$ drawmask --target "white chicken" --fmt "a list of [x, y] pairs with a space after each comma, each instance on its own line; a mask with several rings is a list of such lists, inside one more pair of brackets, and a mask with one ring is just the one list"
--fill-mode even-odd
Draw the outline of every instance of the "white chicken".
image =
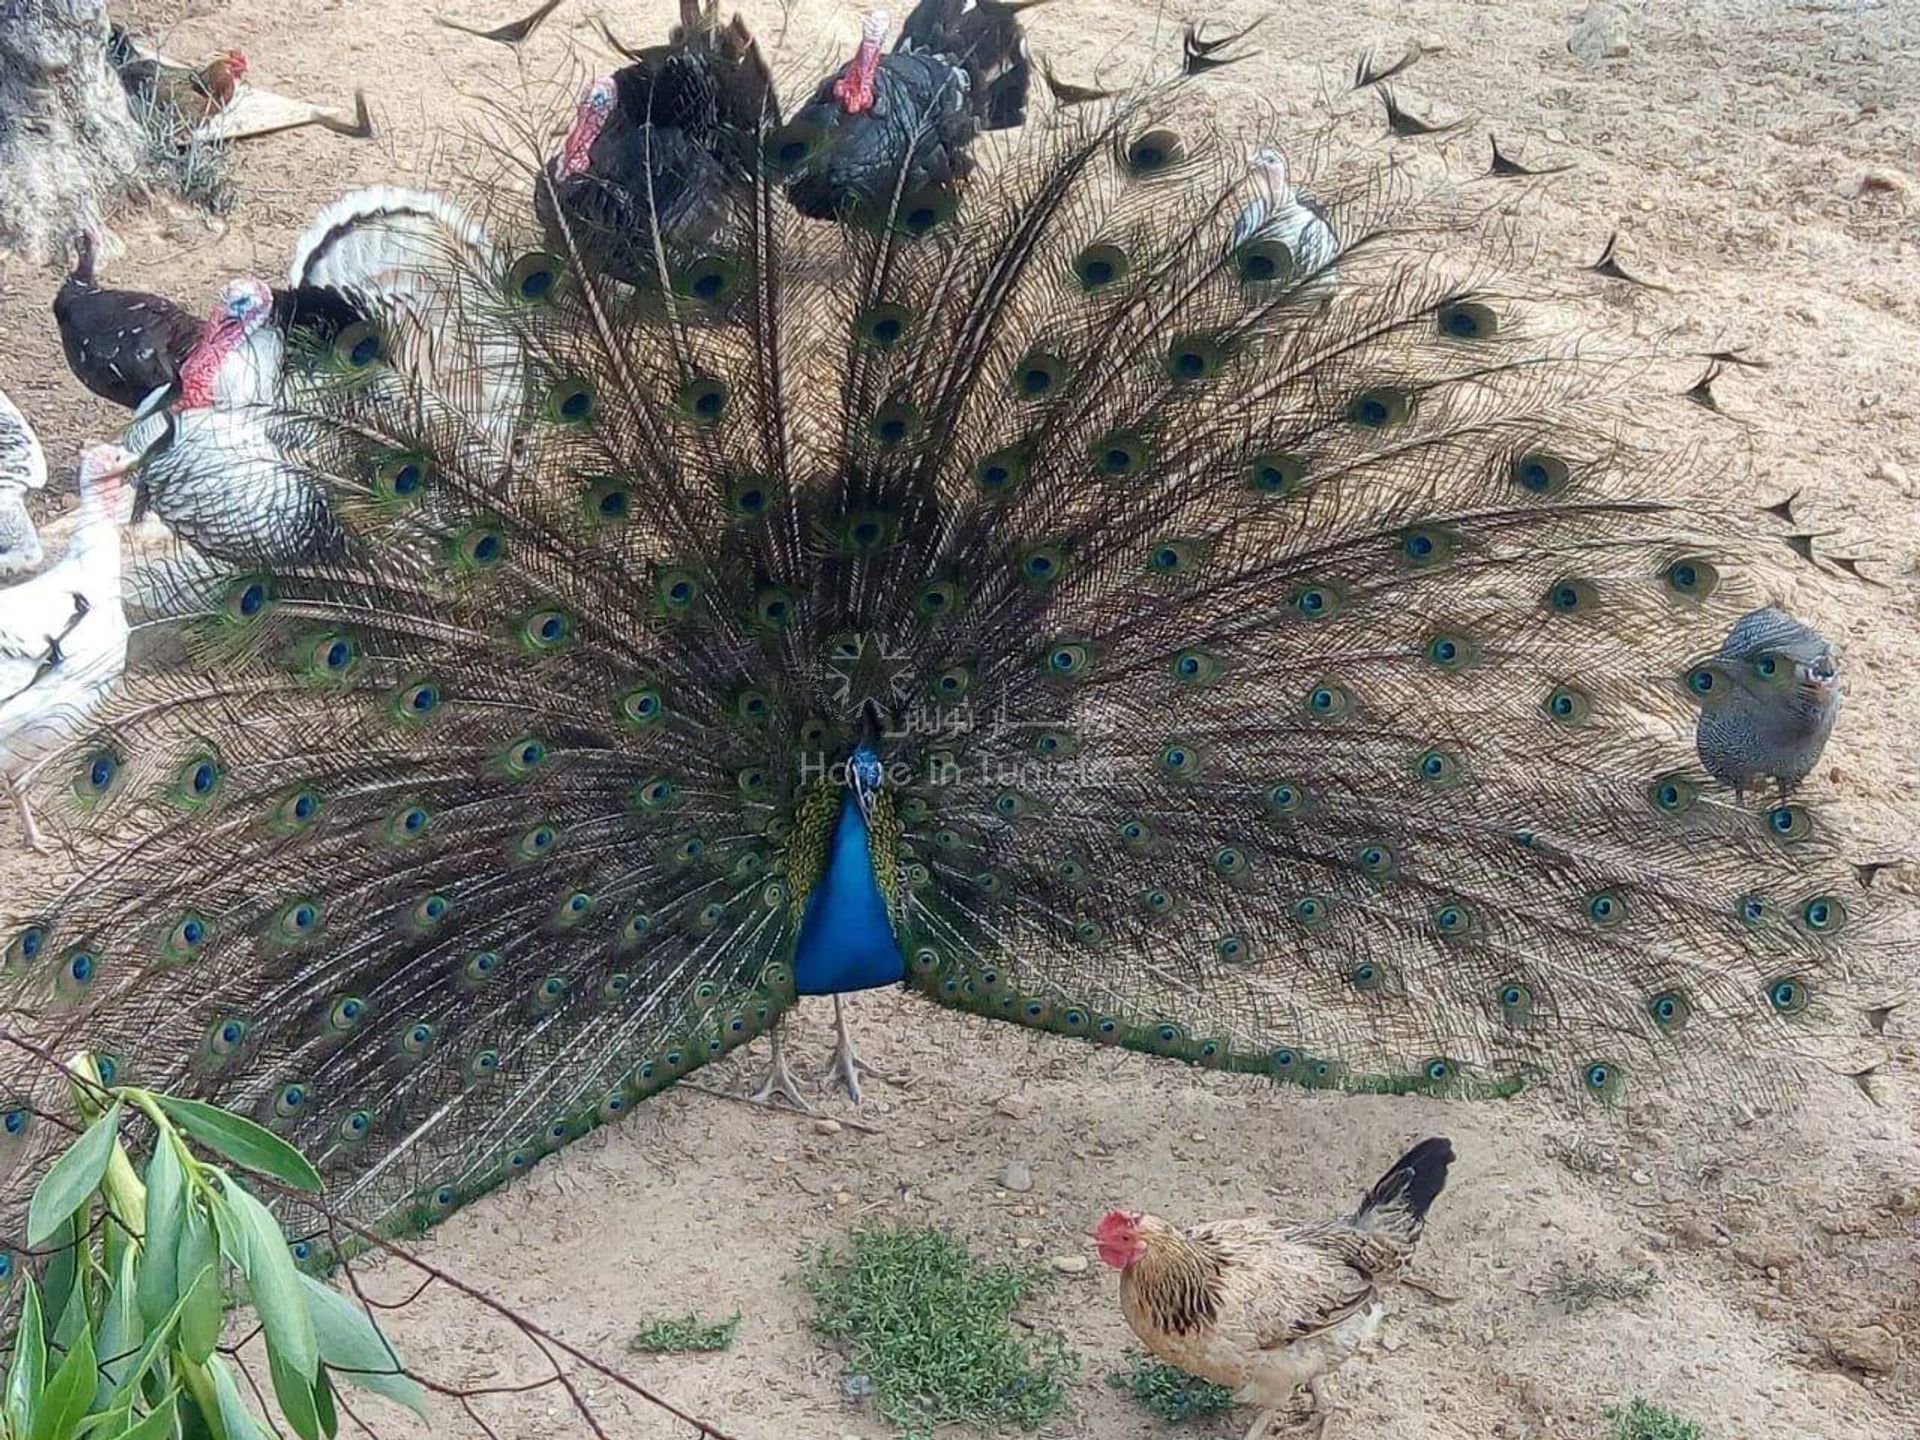
[[133, 456], [120, 447], [104, 445], [90, 448], [82, 458], [79, 476], [81, 504], [65, 557], [46, 571], [0, 592], [0, 772], [22, 824], [28, 848], [43, 854], [46, 848], [22, 787], [38, 760], [77, 734], [117, 684], [125, 663], [128, 631], [121, 595], [120, 490]]
[[4, 392], [0, 392], [0, 578], [26, 573], [36, 568], [44, 557], [38, 532], [25, 506], [26, 491], [43, 489], [47, 478], [43, 451], [32, 428]]

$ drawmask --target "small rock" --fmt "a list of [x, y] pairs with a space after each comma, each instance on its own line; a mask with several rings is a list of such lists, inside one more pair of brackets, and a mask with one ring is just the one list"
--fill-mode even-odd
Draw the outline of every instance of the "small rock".
[[1424, 54], [1438, 54], [1445, 53], [1448, 47], [1445, 37], [1437, 33], [1429, 33], [1422, 36], [1417, 43], [1420, 51]]
[[876, 1385], [871, 1376], [856, 1372], [844, 1372], [842, 1378], [842, 1390], [843, 1400], [850, 1406], [857, 1407], [861, 1405], [875, 1393]]
[[813, 1122], [813, 1132], [823, 1136], [830, 1136], [842, 1133], [843, 1126], [833, 1119], [823, 1118]]
[[841, 1206], [851, 1203], [854, 1197], [850, 1192], [843, 1190], [836, 1190], [831, 1197], [834, 1205]]
[[1652, 1178], [1646, 1170], [1636, 1169], [1630, 1173], [1629, 1179], [1634, 1185], [1644, 1187], [1652, 1184]]
[[1024, 1161], [1012, 1161], [1003, 1166], [996, 1177], [996, 1183], [1006, 1190], [1016, 1193], [1026, 1193], [1033, 1188], [1033, 1180], [1030, 1168]]
[[1015, 1120], [1025, 1120], [1037, 1112], [1039, 1105], [1037, 1101], [1026, 1095], [1011, 1094], [1002, 1097], [994, 1103], [996, 1113]]
[[1899, 1341], [1885, 1328], [1878, 1325], [1836, 1327], [1828, 1331], [1823, 1339], [1836, 1362], [1849, 1369], [1872, 1375], [1891, 1375], [1899, 1358]]
[[1860, 179], [1857, 194], [1892, 194], [1904, 198], [1912, 192], [1914, 182], [1905, 174], [1887, 167], [1873, 167], [1864, 172]]
[[1757, 1240], [1741, 1244], [1734, 1249], [1735, 1257], [1753, 1268], [1775, 1274], [1794, 1265], [1799, 1259], [1799, 1249], [1782, 1240], [1763, 1236]]
[[1669, 1228], [1675, 1242], [1687, 1248], [1703, 1249], [1714, 1245], [1718, 1237], [1711, 1227], [1696, 1217], [1684, 1216]]
[[1549, 127], [1544, 132], [1544, 137], [1550, 142], [1556, 144], [1568, 144], [1567, 132], [1557, 127]]
[[1584, 65], [1593, 65], [1602, 60], [1625, 57], [1630, 51], [1625, 13], [1612, 3], [1591, 3], [1586, 9], [1570, 34], [1567, 49]]
[[1051, 1261], [1052, 1268], [1057, 1272], [1066, 1275], [1078, 1275], [1086, 1273], [1090, 1267], [1090, 1262], [1087, 1256], [1072, 1255], [1055, 1257]]

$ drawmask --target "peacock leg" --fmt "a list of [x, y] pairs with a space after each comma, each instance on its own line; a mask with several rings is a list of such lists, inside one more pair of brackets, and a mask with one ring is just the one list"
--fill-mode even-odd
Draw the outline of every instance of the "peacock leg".
[[798, 1085], [786, 1063], [783, 1040], [784, 1018], [774, 1024], [771, 1034], [772, 1053], [769, 1070], [765, 1080], [748, 1098], [758, 1103], [783, 1104], [801, 1113], [814, 1114], [814, 1108], [801, 1095]]
[[9, 797], [21, 820], [26, 845], [33, 853], [45, 855], [50, 852], [36, 824], [25, 795], [12, 777], [8, 776], [6, 780]]
[[837, 1042], [829, 1070], [830, 1079], [844, 1090], [855, 1105], [860, 1102], [862, 1095], [860, 1080], [861, 1075], [875, 1076], [889, 1084], [899, 1084], [899, 1080], [880, 1071], [860, 1057], [855, 1049], [844, 1012], [843, 998], [836, 994], [835, 999]]

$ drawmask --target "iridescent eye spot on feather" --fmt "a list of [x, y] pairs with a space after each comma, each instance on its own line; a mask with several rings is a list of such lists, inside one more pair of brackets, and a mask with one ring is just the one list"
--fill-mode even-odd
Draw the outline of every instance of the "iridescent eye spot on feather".
[[1799, 913], [1799, 920], [1802, 927], [1813, 933], [1821, 935], [1835, 935], [1844, 929], [1850, 917], [1846, 906], [1839, 898], [1831, 895], [1818, 895], [1804, 902]]
[[1387, 387], [1377, 387], [1360, 392], [1349, 404], [1347, 413], [1351, 422], [1362, 429], [1378, 430], [1406, 423], [1414, 413], [1415, 401], [1411, 392]]
[[1432, 526], [1418, 526], [1402, 532], [1399, 542], [1399, 556], [1409, 568], [1419, 572], [1437, 569], [1451, 562], [1459, 551], [1460, 537], [1453, 531]]
[[593, 389], [582, 379], [565, 379], [555, 384], [548, 393], [546, 407], [548, 418], [555, 423], [570, 426], [586, 426], [594, 420], [596, 404]]
[[434, 1026], [424, 1021], [416, 1021], [403, 1025], [398, 1032], [397, 1047], [403, 1057], [410, 1060], [421, 1060], [431, 1053], [435, 1036]]
[[1147, 570], [1156, 576], [1175, 577], [1191, 574], [1200, 564], [1205, 557], [1205, 547], [1202, 542], [1186, 539], [1165, 539], [1150, 547], [1147, 557]]
[[1740, 897], [1735, 903], [1735, 913], [1744, 925], [1750, 928], [1758, 927], [1765, 922], [1769, 914], [1769, 908], [1765, 898], [1755, 893]]
[[497, 569], [507, 557], [508, 549], [507, 542], [502, 530], [490, 525], [475, 525], [462, 532], [451, 540], [449, 547], [450, 558], [455, 569], [466, 574], [483, 574]]
[[1236, 879], [1249, 874], [1251, 863], [1245, 851], [1235, 846], [1223, 846], [1216, 850], [1211, 861], [1211, 866], [1215, 874], [1228, 879]]
[[1067, 571], [1067, 555], [1060, 546], [1049, 544], [1039, 546], [1025, 553], [1019, 561], [1022, 578], [1030, 585], [1042, 587], [1057, 583]]
[[1530, 494], [1544, 498], [1557, 495], [1566, 489], [1572, 477], [1571, 469], [1567, 462], [1559, 457], [1541, 452], [1527, 452], [1516, 456], [1511, 463], [1510, 474], [1513, 483]]
[[709, 307], [724, 307], [741, 293], [747, 276], [747, 267], [734, 257], [718, 254], [709, 254], [698, 258], [672, 275], [673, 289], [683, 297]]
[[1334, 903], [1330, 897], [1309, 894], [1300, 896], [1293, 901], [1289, 912], [1293, 921], [1308, 930], [1318, 930], [1330, 923], [1334, 912]]
[[1774, 1013], [1788, 1016], [1801, 1014], [1807, 1009], [1810, 997], [1807, 985], [1798, 976], [1787, 976], [1775, 979], [1768, 984], [1766, 991], [1767, 1001]]
[[239, 579], [228, 587], [224, 604], [224, 612], [229, 619], [242, 624], [248, 624], [257, 621], [270, 611], [274, 597], [271, 576], [250, 576]]
[[1130, 850], [1143, 851], [1151, 847], [1154, 839], [1153, 828], [1144, 820], [1137, 817], [1130, 817], [1119, 824], [1117, 832], [1120, 839]]
[[1312, 620], [1331, 619], [1343, 610], [1343, 596], [1338, 586], [1322, 583], [1310, 583], [1295, 589], [1291, 597], [1291, 606], [1299, 615]]
[[869, 433], [876, 442], [884, 448], [898, 447], [917, 434], [920, 428], [920, 415], [916, 406], [902, 399], [895, 399], [882, 404], [876, 412], [869, 426]]
[[387, 843], [395, 845], [409, 845], [425, 838], [431, 832], [432, 822], [430, 811], [417, 804], [409, 804], [401, 807], [390, 813], [383, 825], [383, 833]]
[[439, 928], [451, 916], [453, 909], [452, 902], [443, 894], [435, 893], [424, 897], [415, 903], [410, 912], [410, 920], [413, 928], [417, 933], [428, 934]]
[[1137, 177], [1144, 178], [1164, 173], [1178, 164], [1185, 154], [1185, 146], [1180, 136], [1169, 128], [1157, 127], [1147, 131], [1127, 145], [1124, 154], [1124, 162], [1128, 170]]
[[1556, 582], [1546, 591], [1545, 604], [1550, 612], [1561, 615], [1580, 615], [1589, 613], [1597, 606], [1597, 593], [1593, 585], [1584, 579], [1567, 578]]
[[1811, 813], [1798, 804], [1783, 803], [1767, 812], [1765, 824], [1768, 833], [1776, 842], [1786, 845], [1796, 844], [1813, 837], [1815, 828]]
[[1024, 483], [1028, 474], [1028, 462], [1025, 453], [1017, 447], [1009, 447], [989, 453], [974, 465], [973, 472], [975, 485], [984, 498], [990, 500], [1002, 500], [1016, 493]]
[[95, 750], [84, 760], [74, 781], [74, 790], [77, 798], [85, 802], [97, 801], [109, 794], [122, 771], [118, 756], [108, 749]]
[[665, 714], [665, 701], [661, 690], [651, 686], [642, 686], [623, 692], [617, 703], [618, 713], [624, 722], [635, 729], [644, 730], [654, 727]]
[[1385, 881], [1393, 878], [1397, 870], [1397, 857], [1393, 847], [1383, 842], [1370, 842], [1359, 847], [1355, 853], [1355, 863], [1361, 873], [1377, 881]]
[[348, 679], [358, 657], [357, 647], [351, 638], [337, 633], [326, 633], [317, 638], [308, 648], [308, 658], [311, 674], [317, 678], [341, 684]]
[[1261, 497], [1283, 497], [1303, 492], [1307, 486], [1308, 464], [1303, 456], [1283, 452], [1264, 452], [1253, 456], [1246, 469], [1246, 482], [1249, 489]]
[[326, 1029], [337, 1037], [353, 1033], [364, 1021], [368, 1012], [365, 1001], [357, 996], [342, 996], [331, 1002], [326, 1015]]
[[172, 788], [174, 802], [186, 810], [202, 810], [212, 804], [223, 785], [225, 777], [224, 769], [217, 757], [209, 752], [200, 752], [188, 758], [176, 772]]
[[777, 633], [787, 628], [795, 618], [798, 601], [797, 593], [784, 587], [767, 586], [760, 589], [754, 597], [753, 622], [756, 628], [769, 633]]
[[1170, 665], [1173, 678], [1182, 685], [1201, 687], [1214, 683], [1225, 672], [1223, 662], [1211, 652], [1203, 649], [1187, 649], [1176, 654]]
[[563, 283], [567, 272], [565, 264], [556, 256], [542, 252], [531, 252], [517, 259], [508, 271], [506, 290], [512, 299], [525, 304], [541, 304], [552, 300]]
[[564, 930], [575, 928], [590, 918], [595, 908], [594, 897], [583, 891], [575, 890], [564, 895], [555, 908], [554, 921], [557, 927]]
[[774, 129], [762, 144], [762, 157], [780, 175], [792, 175], [816, 156], [825, 147], [828, 137], [824, 128], [811, 120], [797, 119]]
[[966, 594], [965, 589], [959, 581], [945, 577], [932, 580], [920, 590], [914, 601], [916, 612], [926, 619], [933, 620], [944, 618], [960, 609]]
[[1465, 341], [1483, 341], [1493, 339], [1499, 331], [1499, 317], [1491, 307], [1475, 301], [1457, 301], [1439, 307], [1436, 319], [1438, 332], [1446, 338]]
[[499, 1073], [500, 1057], [498, 1051], [492, 1048], [485, 1048], [468, 1058], [463, 1068], [463, 1079], [466, 1084], [471, 1085], [482, 1083], [495, 1077]]
[[927, 186], [902, 197], [892, 223], [892, 229], [911, 238], [924, 237], [936, 231], [957, 213], [957, 201], [951, 190], [941, 186]]
[[548, 824], [540, 824], [523, 833], [515, 844], [514, 853], [520, 860], [529, 861], [542, 859], [552, 853], [558, 841], [558, 833], [554, 827]]
[[631, 517], [634, 503], [631, 486], [618, 478], [606, 477], [591, 482], [583, 493], [580, 507], [582, 515], [590, 524], [601, 527], [611, 527], [625, 524]]
[[211, 938], [212, 927], [204, 916], [196, 912], [187, 912], [166, 929], [160, 948], [163, 962], [171, 964], [185, 963], [198, 956]]
[[1279, 816], [1292, 816], [1302, 813], [1308, 806], [1309, 791], [1302, 783], [1292, 780], [1283, 780], [1270, 785], [1263, 791], [1263, 801], [1269, 812]]
[[1543, 703], [1543, 709], [1549, 719], [1558, 724], [1577, 727], [1585, 724], [1591, 719], [1593, 711], [1591, 697], [1583, 689], [1570, 685], [1564, 684], [1554, 688]]
[[1608, 888], [1593, 892], [1586, 897], [1583, 903], [1585, 917], [1595, 927], [1603, 930], [1615, 928], [1625, 922], [1628, 917], [1628, 906], [1624, 896], [1616, 889]]
[[306, 1110], [310, 1097], [310, 1092], [306, 1084], [296, 1081], [282, 1085], [271, 1101], [271, 1113], [274, 1119], [283, 1121], [295, 1118]]
[[1685, 994], [1679, 991], [1662, 991], [1650, 997], [1647, 1003], [1647, 1010], [1657, 1029], [1664, 1034], [1675, 1034], [1684, 1029], [1691, 1018], [1692, 1007]]
[[1697, 802], [1700, 792], [1700, 786], [1687, 776], [1676, 772], [1657, 777], [1649, 786], [1646, 793], [1650, 804], [1655, 810], [1665, 814], [1683, 814], [1691, 810]]
[[892, 350], [906, 338], [914, 321], [913, 312], [903, 305], [882, 301], [863, 309], [854, 319], [854, 333], [860, 343], [882, 351]]
[[1150, 460], [1151, 450], [1143, 437], [1131, 431], [1116, 431], [1100, 437], [1089, 448], [1089, 454], [1097, 473], [1107, 478], [1131, 478], [1144, 471]]
[[358, 1108], [342, 1118], [334, 1132], [338, 1142], [349, 1146], [363, 1142], [371, 1132], [373, 1122], [371, 1112]]
[[1072, 261], [1072, 270], [1082, 289], [1088, 293], [1096, 293], [1118, 283], [1126, 278], [1130, 268], [1129, 258], [1124, 250], [1112, 244], [1096, 243], [1079, 252]]
[[732, 474], [727, 481], [725, 489], [725, 503], [732, 514], [744, 520], [757, 520], [766, 514], [772, 504], [773, 488], [766, 476], [754, 472]]
[[652, 930], [652, 921], [650, 916], [642, 912], [636, 912], [628, 916], [622, 924], [616, 944], [616, 948], [620, 953], [625, 953], [645, 942]]
[[476, 989], [484, 986], [493, 979], [501, 963], [499, 953], [492, 951], [477, 951], [469, 954], [462, 963], [461, 978], [463, 988]]
[[556, 975], [543, 977], [533, 989], [529, 997], [529, 1002], [539, 1013], [549, 1013], [566, 997], [567, 985], [564, 978]]
[[1011, 378], [1011, 388], [1016, 398], [1028, 401], [1041, 400], [1052, 394], [1065, 383], [1069, 375], [1068, 364], [1059, 356], [1042, 349], [1027, 353], [1015, 366]]
[[1214, 941], [1213, 950], [1215, 957], [1223, 963], [1231, 965], [1239, 965], [1251, 963], [1253, 959], [1251, 948], [1245, 939], [1236, 935], [1225, 935]]
[[201, 1056], [204, 1060], [219, 1064], [230, 1060], [240, 1052], [248, 1036], [250, 1027], [244, 1017], [228, 1016], [214, 1022], [203, 1037]]
[[1496, 997], [1501, 1013], [1503, 1023], [1513, 1028], [1523, 1028], [1532, 1020], [1533, 996], [1530, 987], [1517, 982], [1511, 982], [1499, 987]]
[[1050, 647], [1045, 654], [1044, 663], [1047, 673], [1060, 679], [1077, 679], [1083, 677], [1091, 668], [1094, 658], [1092, 648], [1083, 642], [1071, 641], [1061, 641]]
[[696, 572], [684, 567], [669, 567], [657, 572], [653, 589], [656, 612], [670, 618], [683, 616], [691, 612], [704, 593], [704, 582]]
[[1203, 755], [1198, 747], [1183, 741], [1172, 741], [1162, 747], [1159, 754], [1159, 768], [1166, 778], [1183, 782], [1198, 779], [1203, 772]]
[[973, 683], [973, 673], [968, 665], [954, 665], [943, 670], [931, 681], [931, 689], [935, 698], [946, 701], [957, 701], [968, 695]]
[[511, 778], [522, 779], [532, 775], [544, 766], [550, 756], [545, 742], [536, 737], [525, 736], [509, 744], [501, 754], [500, 766]]
[[396, 722], [405, 725], [421, 725], [435, 716], [442, 705], [442, 693], [438, 685], [429, 680], [416, 680], [397, 688], [390, 701], [389, 713]]
[[735, 716], [752, 729], [764, 729], [773, 716], [773, 702], [766, 692], [756, 689], [747, 689], [738, 692], [734, 699], [733, 708]]
[[31, 924], [16, 932], [9, 941], [5, 957], [6, 966], [29, 965], [37, 963], [44, 952], [49, 933], [45, 925]]
[[322, 799], [318, 792], [308, 787], [301, 787], [283, 796], [275, 805], [272, 818], [273, 827], [283, 834], [293, 834], [305, 829], [319, 818], [322, 807]]
[[1459, 782], [1462, 777], [1462, 771], [1458, 760], [1449, 752], [1438, 749], [1430, 749], [1418, 755], [1414, 767], [1416, 776], [1422, 785], [1439, 790], [1450, 788]]
[[296, 899], [285, 904], [277, 913], [271, 925], [271, 936], [282, 945], [290, 946], [304, 944], [316, 937], [321, 929], [322, 912], [317, 903], [308, 899]]
[[1242, 243], [1233, 251], [1233, 261], [1238, 278], [1246, 285], [1255, 286], [1285, 283], [1293, 278], [1298, 267], [1297, 257], [1287, 244], [1277, 238], [1255, 238]]
[[1478, 928], [1477, 917], [1471, 907], [1457, 901], [1443, 904], [1435, 908], [1433, 915], [1434, 928], [1443, 939], [1458, 940], [1474, 935]]
[[1311, 719], [1322, 721], [1333, 721], [1345, 718], [1352, 713], [1354, 706], [1352, 698], [1348, 691], [1336, 682], [1326, 679], [1310, 689], [1304, 699], [1304, 711]]
[[76, 946], [65, 951], [56, 959], [53, 969], [53, 976], [56, 992], [62, 999], [76, 1000], [87, 994], [99, 978], [104, 967], [101, 957], [88, 946]]
[[1717, 567], [1703, 558], [1690, 557], [1674, 561], [1663, 571], [1663, 578], [1670, 594], [1676, 599], [1697, 603], [1710, 597], [1718, 587], [1720, 577]]
[[1610, 1061], [1597, 1060], [1586, 1063], [1581, 1072], [1581, 1082], [1587, 1094], [1595, 1099], [1610, 1102], [1617, 1100], [1623, 1091], [1625, 1084], [1625, 1073], [1620, 1067]]
[[360, 320], [345, 326], [335, 338], [331, 349], [336, 362], [351, 373], [362, 372], [387, 359], [387, 347], [380, 329], [372, 321]]
[[1210, 379], [1217, 375], [1226, 358], [1224, 347], [1210, 336], [1190, 334], [1176, 337], [1170, 345], [1165, 362], [1166, 375], [1177, 385], [1196, 383]]
[[893, 543], [898, 533], [898, 517], [888, 511], [873, 509], [861, 509], [848, 515], [841, 529], [841, 537], [844, 547], [853, 554], [870, 554], [885, 548]]
[[412, 504], [425, 493], [429, 483], [430, 473], [428, 462], [421, 457], [413, 455], [397, 455], [389, 458], [376, 468], [374, 478], [374, 490], [377, 495], [386, 501], [397, 504]]
[[1472, 667], [1477, 659], [1477, 649], [1471, 637], [1459, 634], [1443, 633], [1432, 637], [1425, 646], [1424, 655], [1429, 663], [1446, 673], [1458, 673]]
[[677, 788], [668, 776], [659, 775], [637, 784], [628, 792], [631, 806], [647, 813], [659, 813], [671, 807], [676, 798]]
[[1057, 760], [1070, 758], [1079, 753], [1079, 742], [1075, 735], [1067, 731], [1049, 728], [1038, 731], [1032, 740], [1031, 747], [1034, 754], [1048, 760]]
[[681, 390], [679, 400], [681, 411], [698, 426], [710, 426], [718, 424], [725, 416], [731, 402], [731, 390], [725, 382], [715, 376], [698, 376], [686, 383]]
[[543, 608], [528, 614], [519, 625], [519, 637], [523, 646], [536, 653], [550, 653], [566, 647], [574, 637], [574, 625], [571, 617], [564, 612], [554, 608]]

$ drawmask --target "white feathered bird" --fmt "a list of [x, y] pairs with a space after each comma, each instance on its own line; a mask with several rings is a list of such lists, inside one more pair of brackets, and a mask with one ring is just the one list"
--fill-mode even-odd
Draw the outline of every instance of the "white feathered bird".
[[31, 849], [43, 853], [45, 845], [20, 784], [39, 759], [77, 734], [119, 681], [125, 663], [128, 633], [121, 593], [120, 497], [122, 478], [134, 459], [123, 447], [103, 445], [90, 448], [82, 458], [79, 475], [80, 507], [65, 557], [46, 571], [0, 592], [0, 770]]
[[30, 425], [4, 392], [0, 392], [0, 579], [35, 570], [44, 556], [37, 530], [25, 506], [25, 492], [45, 488], [46, 468], [43, 451]]
[[1259, 242], [1276, 242], [1286, 250], [1284, 256], [1261, 257], [1271, 272], [1250, 277], [1298, 287], [1302, 299], [1329, 301], [1337, 288], [1340, 243], [1327, 214], [1304, 189], [1293, 184], [1285, 154], [1274, 147], [1261, 147], [1253, 152], [1251, 180], [1256, 193], [1240, 211], [1230, 241], [1235, 252]]

